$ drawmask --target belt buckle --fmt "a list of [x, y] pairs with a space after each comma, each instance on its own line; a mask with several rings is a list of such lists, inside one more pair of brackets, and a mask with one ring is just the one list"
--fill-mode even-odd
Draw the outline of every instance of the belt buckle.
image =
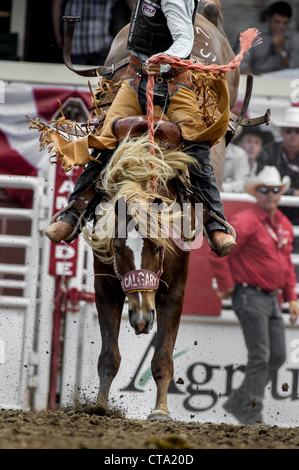
[[162, 84], [164, 80], [162, 76], [162, 75], [158, 75], [155, 79], [156, 82], [161, 84], [161, 82]]
[[148, 64], [147, 65], [144, 61], [141, 66], [141, 69], [143, 73], [147, 74]]

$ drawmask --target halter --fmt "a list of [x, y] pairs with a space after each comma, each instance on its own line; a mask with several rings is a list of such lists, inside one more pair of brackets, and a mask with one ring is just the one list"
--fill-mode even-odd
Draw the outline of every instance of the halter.
[[161, 279], [163, 271], [163, 265], [165, 250], [162, 246], [160, 258], [160, 263], [159, 270], [155, 273], [152, 271], [145, 269], [132, 270], [123, 275], [120, 274], [118, 269], [116, 257], [115, 255], [113, 263], [115, 273], [117, 277], [121, 282], [122, 291], [126, 294], [130, 293], [143, 292], [152, 292], [157, 290], [161, 281], [165, 283], [166, 287], [168, 288], [167, 283]]

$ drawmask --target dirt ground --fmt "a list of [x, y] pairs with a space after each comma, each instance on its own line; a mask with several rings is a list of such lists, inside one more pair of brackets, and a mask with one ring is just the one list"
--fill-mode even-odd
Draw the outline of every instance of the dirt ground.
[[89, 410], [81, 411], [36, 412], [0, 410], [0, 449], [299, 449], [299, 427], [293, 428], [280, 428], [276, 426], [271, 427], [264, 425], [251, 426], [204, 423], [165, 422], [129, 420], [121, 416], [121, 412], [113, 411], [105, 415]]

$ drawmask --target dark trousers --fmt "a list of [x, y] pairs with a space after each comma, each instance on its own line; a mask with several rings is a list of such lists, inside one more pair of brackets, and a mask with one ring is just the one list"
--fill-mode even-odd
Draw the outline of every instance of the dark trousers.
[[286, 355], [285, 334], [285, 330], [281, 311], [276, 296], [265, 293], [249, 286], [245, 287], [237, 285], [234, 292], [233, 299], [233, 308], [239, 320], [243, 333], [248, 353], [248, 361], [246, 366], [244, 379], [240, 387], [233, 391], [228, 401], [229, 404], [238, 409], [238, 413], [241, 418], [241, 422], [246, 422], [249, 424], [253, 424], [261, 418], [261, 412], [263, 407], [264, 391], [267, 383], [273, 379], [281, 365], [285, 362]]
[[[184, 141], [184, 146], [183, 151], [196, 160], [199, 165], [190, 165], [189, 168], [190, 180], [192, 188], [196, 195], [198, 195], [205, 207], [210, 211], [212, 211], [223, 220], [226, 220], [223, 209], [223, 205], [220, 196], [216, 181], [215, 173], [210, 161], [210, 152], [208, 142], [194, 142]], [[214, 230], [221, 230], [226, 231], [225, 226], [214, 218], [211, 218], [206, 222], [205, 227], [208, 233]]]
[[[101, 172], [105, 166], [108, 162], [113, 152], [114, 151], [109, 150], [101, 152], [100, 159], [96, 161], [90, 160], [79, 177], [75, 185], [74, 190], [70, 196], [68, 202], [70, 203], [75, 200], [79, 199], [81, 195], [90, 185], [94, 181], [98, 178]], [[93, 219], [95, 215], [95, 210], [97, 206], [101, 201], [103, 195], [99, 192], [89, 204], [84, 215], [84, 220], [81, 221], [82, 226], [86, 222]], [[67, 222], [74, 226], [76, 225], [80, 215], [78, 211], [71, 207], [61, 214], [60, 218], [62, 221]], [[92, 154], [95, 156], [98, 154], [98, 150]]]

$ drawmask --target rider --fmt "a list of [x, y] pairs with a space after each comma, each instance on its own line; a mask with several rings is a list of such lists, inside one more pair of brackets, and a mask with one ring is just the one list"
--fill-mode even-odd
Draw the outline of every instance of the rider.
[[[225, 222], [225, 218], [213, 168], [210, 162], [210, 147], [219, 141], [220, 137], [225, 134], [229, 120], [229, 98], [226, 77], [222, 76], [217, 81], [219, 102], [217, 112], [217, 119], [208, 128], [205, 122], [205, 117], [200, 109], [191, 81], [191, 72], [174, 70], [170, 66], [151, 63], [148, 59], [160, 53], [185, 59], [190, 58], [194, 40], [194, 24], [198, 0], [137, 0], [132, 15], [127, 47], [131, 52], [130, 64], [121, 86], [109, 110], [100, 137], [89, 135], [70, 143], [59, 141], [59, 152], [62, 156], [62, 164], [67, 168], [75, 164], [82, 164], [90, 159], [89, 148], [93, 148], [93, 154], [98, 160], [90, 160], [77, 181], [69, 202], [73, 201], [74, 205], [61, 214], [59, 222], [52, 223], [45, 233], [55, 244], [63, 240], [70, 241], [69, 237], [76, 225], [84, 204], [80, 202], [80, 197], [98, 175], [110, 158], [117, 145], [117, 140], [113, 132], [113, 124], [117, 118], [146, 114], [146, 88], [148, 75], [155, 75], [154, 98], [154, 105], [159, 105], [171, 122], [179, 125], [183, 139], [183, 151], [196, 159], [200, 166], [191, 165], [189, 169], [190, 179], [194, 192], [200, 199], [208, 210], [213, 212]], [[234, 238], [227, 231], [223, 223], [212, 217], [204, 225], [219, 257], [225, 256], [235, 244]], [[100, 197], [98, 194], [89, 205], [84, 218], [92, 218]]]

